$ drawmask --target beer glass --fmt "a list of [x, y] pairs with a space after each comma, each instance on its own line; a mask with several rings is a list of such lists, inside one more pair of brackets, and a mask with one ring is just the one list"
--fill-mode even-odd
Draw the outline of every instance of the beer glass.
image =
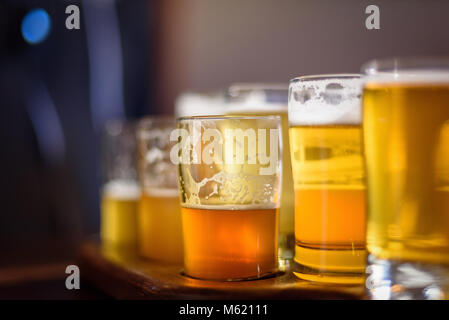
[[229, 87], [227, 95], [226, 114], [241, 115], [278, 115], [281, 119], [283, 153], [282, 180], [282, 192], [280, 201], [279, 216], [279, 250], [278, 254], [280, 261], [280, 267], [284, 269], [288, 268], [289, 260], [293, 259], [294, 251], [294, 198], [293, 183], [289, 145], [288, 122], [288, 109], [287, 105], [288, 93], [288, 86], [283, 84], [242, 83], [240, 84], [234, 84]]
[[365, 269], [365, 190], [361, 140], [361, 109], [360, 102], [361, 84], [359, 75], [345, 74], [309, 76], [296, 78], [290, 81], [289, 100], [290, 145], [295, 197], [295, 274], [302, 279], [323, 282], [347, 284], [363, 282], [363, 273]]
[[135, 132], [135, 124], [124, 121], [115, 120], [107, 123], [102, 138], [102, 161], [103, 177], [104, 181], [101, 192], [101, 226], [100, 231], [102, 242], [105, 248], [111, 249], [121, 247], [131, 248], [136, 246], [137, 240], [137, 210], [140, 191], [137, 179], [137, 156]]
[[366, 286], [371, 297], [377, 299], [449, 299], [449, 59], [393, 59], [368, 62], [362, 69], [365, 74], [363, 94], [363, 131], [367, 176], [367, 249], [369, 254]]
[[176, 120], [171, 117], [148, 117], [141, 120], [138, 127], [138, 154], [139, 176], [142, 193], [138, 216], [139, 238], [139, 250], [141, 255], [148, 258], [171, 263], [182, 263], [183, 252], [181, 218], [179, 194], [177, 183], [177, 166], [170, 161], [170, 150], [174, 143], [169, 141], [170, 134], [176, 127]]
[[277, 254], [278, 238], [278, 216], [281, 187], [280, 118], [275, 116], [265, 117], [255, 116], [251, 117], [229, 116], [221, 117], [207, 116], [179, 118], [178, 129], [170, 138], [178, 142], [172, 153], [172, 159], [179, 164], [179, 182], [184, 242], [184, 273], [193, 278], [225, 281], [255, 279], [274, 274], [278, 268]]

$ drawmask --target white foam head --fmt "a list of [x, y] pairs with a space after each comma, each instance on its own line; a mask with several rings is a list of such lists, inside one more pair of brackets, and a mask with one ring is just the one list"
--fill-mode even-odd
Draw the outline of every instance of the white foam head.
[[409, 84], [449, 84], [449, 70], [427, 69], [407, 69], [405, 70], [399, 70], [388, 72], [377, 72], [373, 71], [362, 78], [365, 84], [378, 83], [386, 83]]
[[361, 104], [360, 100], [362, 83], [358, 75], [325, 75], [323, 76], [316, 76], [293, 79], [290, 84], [289, 100], [288, 105], [290, 125], [356, 125], [361, 124]]
[[365, 84], [376, 83], [407, 84], [445, 84], [449, 83], [449, 56], [410, 56], [408, 57], [394, 57], [386, 59], [369, 61], [363, 65], [361, 69], [364, 75], [363, 80]]
[[120, 180], [116, 179], [107, 183], [103, 187], [103, 194], [108, 197], [123, 200], [137, 200], [140, 196], [140, 188], [137, 182], [132, 180]]
[[221, 115], [225, 114], [225, 103], [224, 94], [216, 93], [205, 94], [199, 93], [188, 92], [182, 94], [176, 99], [175, 106], [175, 116], [178, 117], [192, 116]]

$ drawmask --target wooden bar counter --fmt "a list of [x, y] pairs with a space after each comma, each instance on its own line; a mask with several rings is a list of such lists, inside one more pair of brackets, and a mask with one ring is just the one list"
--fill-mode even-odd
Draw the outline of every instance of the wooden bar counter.
[[289, 300], [312, 299], [364, 299], [363, 286], [343, 286], [318, 284], [298, 279], [290, 272], [284, 272], [274, 277], [258, 280], [235, 282], [222, 282], [198, 280], [186, 277], [181, 274], [182, 266], [165, 264], [140, 258], [133, 250], [103, 249], [97, 240], [91, 240], [83, 245], [80, 251], [79, 262], [81, 273], [81, 278], [87, 281], [110, 296], [119, 299], [238, 299], [252, 300], [256, 299], [282, 299]]

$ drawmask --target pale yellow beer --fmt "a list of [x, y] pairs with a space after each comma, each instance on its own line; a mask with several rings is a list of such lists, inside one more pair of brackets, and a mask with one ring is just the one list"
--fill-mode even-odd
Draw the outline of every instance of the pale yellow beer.
[[104, 186], [101, 198], [101, 238], [104, 245], [111, 247], [135, 247], [137, 242], [137, 219], [138, 203], [140, 195], [138, 185], [132, 182], [120, 181], [113, 181]]
[[386, 60], [373, 60], [361, 67], [365, 74], [363, 94], [363, 138], [367, 179], [367, 241], [368, 261], [366, 287], [370, 297], [374, 299], [447, 299], [449, 295], [449, 58], [395, 58]]
[[140, 200], [139, 218], [140, 248], [140, 254], [148, 258], [176, 263], [182, 263], [183, 253], [181, 215], [178, 189], [152, 189], [144, 192]]
[[290, 143], [295, 201], [295, 259], [297, 270], [296, 275], [302, 279], [327, 282], [348, 283], [362, 282], [365, 265], [365, 179], [362, 154], [359, 95], [361, 87], [357, 76], [334, 75], [321, 77], [317, 76], [299, 78], [291, 81], [291, 93], [289, 99]]
[[365, 85], [363, 102], [364, 110], [364, 137], [369, 189], [368, 206], [369, 210], [367, 236], [367, 250], [378, 258], [385, 259], [449, 264], [449, 73], [443, 78], [437, 73], [419, 74], [411, 79], [405, 74], [394, 80], [388, 78], [370, 82]]
[[140, 200], [138, 218], [138, 239], [140, 255], [146, 258], [168, 263], [181, 264], [183, 260], [182, 228], [179, 193], [177, 179], [177, 167], [170, 159], [170, 152], [174, 142], [170, 142], [170, 134], [176, 127], [175, 118], [151, 116], [143, 119], [139, 122], [138, 133], [138, 158], [139, 176], [142, 192]]
[[101, 221], [100, 234], [103, 247], [109, 252], [116, 252], [118, 248], [136, 249], [137, 241], [137, 218], [138, 202], [140, 195], [140, 188], [138, 184], [137, 177], [136, 159], [137, 155], [136, 148], [135, 125], [130, 122], [118, 120], [114, 120], [106, 123], [102, 136], [101, 144], [102, 150], [102, 159], [103, 183], [100, 194], [101, 198]]

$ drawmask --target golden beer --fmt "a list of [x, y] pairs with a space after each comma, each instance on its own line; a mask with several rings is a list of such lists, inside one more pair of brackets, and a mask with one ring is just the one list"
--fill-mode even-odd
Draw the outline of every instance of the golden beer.
[[103, 183], [101, 191], [101, 219], [100, 234], [103, 247], [109, 252], [115, 252], [119, 247], [134, 248], [137, 244], [137, 214], [138, 200], [140, 196], [140, 188], [137, 181], [135, 125], [130, 122], [119, 120], [112, 120], [107, 122], [103, 131], [101, 140], [102, 156]]
[[275, 273], [278, 269], [277, 251], [278, 247], [278, 230], [280, 187], [280, 142], [279, 137], [280, 117], [238, 116], [215, 117], [186, 117], [179, 120], [181, 139], [178, 145], [179, 149], [173, 153], [179, 155], [179, 181], [184, 243], [184, 270], [187, 275], [195, 278], [214, 280], [239, 280], [259, 278]]
[[137, 219], [138, 201], [140, 193], [137, 185], [133, 183], [119, 182], [109, 182], [103, 189], [101, 203], [101, 238], [104, 245], [111, 247], [132, 247], [136, 246], [137, 240]]
[[185, 252], [184, 262], [185, 272], [192, 277], [204, 279], [216, 279], [216, 280], [257, 278], [272, 273], [277, 267], [277, 258], [276, 254], [277, 240], [278, 209], [253, 208], [244, 205], [242, 209], [235, 207], [230, 210], [224, 206], [218, 208], [214, 206], [210, 208], [206, 207], [196, 208], [182, 207], [182, 222], [186, 236], [184, 240]]
[[170, 133], [176, 129], [176, 120], [171, 117], [157, 117], [153, 116], [144, 118], [139, 122], [138, 133], [138, 154], [139, 180], [141, 185], [142, 193], [140, 200], [138, 219], [139, 227], [139, 252], [143, 257], [160, 261], [179, 264], [183, 262], [183, 246], [179, 192], [177, 184], [177, 167], [170, 159], [170, 151], [174, 143], [170, 141]]
[[[365, 190], [363, 180], [363, 164], [361, 150], [361, 126], [341, 126], [297, 126], [290, 128], [293, 173], [295, 177], [295, 219], [296, 251], [295, 260], [308, 267], [315, 269], [331, 270], [335, 272], [362, 272], [364, 267], [365, 229]], [[326, 259], [321, 258], [326, 255]]]
[[363, 99], [364, 113], [364, 138], [368, 179], [368, 206], [367, 245], [368, 251], [378, 258], [391, 260], [449, 264], [449, 74], [446, 75], [446, 81], [438, 82], [439, 74], [424, 74], [421, 83], [418, 78], [407, 82], [408, 77], [402, 82], [400, 76], [398, 80], [368, 82], [365, 86]]
[[363, 281], [362, 275], [365, 267], [365, 194], [364, 173], [361, 141], [360, 106], [357, 92], [360, 92], [360, 84], [357, 76], [337, 76], [320, 78], [312, 76], [292, 80], [290, 100], [290, 143], [295, 201], [295, 235], [296, 245], [295, 249], [296, 275], [302, 279], [327, 282], [348, 283], [358, 283]]
[[449, 295], [449, 59], [429, 58], [397, 58], [389, 60], [372, 61], [363, 66], [366, 75], [363, 93], [363, 139], [365, 151], [365, 165], [367, 173], [367, 239], [368, 261], [366, 285], [368, 294], [374, 299], [447, 299]]
[[155, 189], [144, 193], [143, 192], [140, 202], [139, 216], [140, 250], [140, 254], [144, 257], [176, 263], [182, 263], [183, 259], [182, 229], [181, 222], [181, 216], [179, 198], [179, 191], [176, 189]]

